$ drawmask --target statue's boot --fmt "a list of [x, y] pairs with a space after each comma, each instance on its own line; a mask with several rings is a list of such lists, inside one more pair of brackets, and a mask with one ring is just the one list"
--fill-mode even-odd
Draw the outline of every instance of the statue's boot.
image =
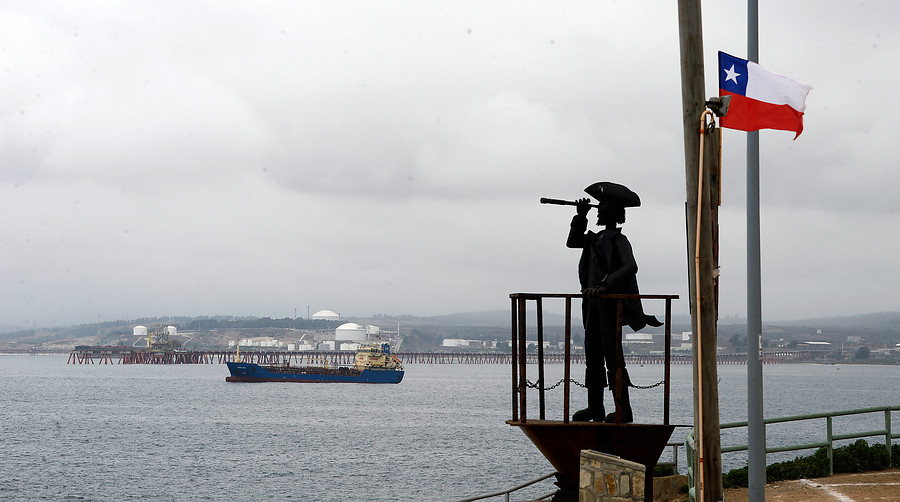
[[615, 372], [608, 372], [609, 383], [614, 399], [616, 411], [607, 415], [605, 419], [606, 423], [616, 423], [616, 412], [621, 412], [621, 423], [629, 423], [633, 422], [633, 415], [628, 390], [631, 383], [626, 370], [622, 368], [622, 387], [619, 397], [616, 396], [617, 383]]
[[604, 387], [588, 387], [588, 407], [575, 412], [572, 417], [572, 421], [581, 422], [587, 422], [591, 421], [598, 422], [603, 422], [606, 417], [603, 402], [603, 395]]

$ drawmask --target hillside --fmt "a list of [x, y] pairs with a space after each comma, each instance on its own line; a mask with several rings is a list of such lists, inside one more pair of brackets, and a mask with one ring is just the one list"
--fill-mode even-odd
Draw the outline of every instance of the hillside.
[[[32, 347], [62, 350], [76, 345], [134, 343], [133, 327], [140, 324], [148, 327], [174, 325], [185, 339], [190, 338], [195, 346], [212, 348], [226, 346], [230, 340], [251, 337], [297, 338], [299, 333], [330, 332], [344, 321], [377, 326], [383, 330], [395, 332], [399, 326], [406, 350], [430, 350], [439, 346], [443, 338], [457, 338], [506, 341], [510, 336], [510, 311], [497, 310], [422, 317], [381, 315], [361, 318], [349, 318], [342, 321], [315, 321], [298, 318], [277, 319], [246, 317], [163, 317], [110, 321], [66, 327], [0, 332], [0, 348], [19, 350]], [[860, 337], [863, 343], [873, 347], [892, 346], [900, 341], [900, 312], [882, 312], [871, 314], [764, 323], [763, 337], [767, 344], [785, 343], [795, 341], [826, 341], [839, 344], [851, 337]], [[733, 317], [719, 320], [719, 344], [741, 351], [746, 349], [746, 321]], [[547, 312], [543, 315], [545, 340], [552, 342], [561, 341], [564, 335], [564, 316]], [[690, 317], [676, 314], [672, 323], [672, 333], [690, 331]], [[584, 339], [580, 318], [572, 320], [572, 334], [576, 341]], [[529, 311], [526, 324], [531, 334], [535, 331], [536, 317], [534, 311]], [[648, 329], [644, 332], [661, 333], [663, 328]]]

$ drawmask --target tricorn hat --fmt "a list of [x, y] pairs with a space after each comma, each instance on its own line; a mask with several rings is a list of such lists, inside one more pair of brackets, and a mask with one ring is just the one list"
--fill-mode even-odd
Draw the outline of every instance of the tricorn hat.
[[603, 201], [623, 207], [639, 207], [641, 203], [638, 195], [623, 185], [611, 182], [598, 182], [586, 187], [584, 191], [599, 201]]

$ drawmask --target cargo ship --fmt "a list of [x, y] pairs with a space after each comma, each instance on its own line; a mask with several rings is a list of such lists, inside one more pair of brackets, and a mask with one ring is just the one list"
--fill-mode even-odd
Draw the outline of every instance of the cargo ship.
[[350, 367], [346, 366], [332, 367], [327, 364], [316, 366], [292, 366], [288, 364], [274, 365], [261, 365], [253, 363], [235, 362], [226, 362], [231, 375], [225, 378], [226, 382], [286, 382], [319, 383], [400, 383], [404, 375], [403, 367], [399, 359], [391, 354], [389, 344], [364, 345], [357, 350], [354, 365]]

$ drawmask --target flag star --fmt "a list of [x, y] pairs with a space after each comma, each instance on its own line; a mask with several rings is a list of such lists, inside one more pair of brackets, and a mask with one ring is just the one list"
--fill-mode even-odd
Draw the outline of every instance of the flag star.
[[725, 71], [726, 73], [726, 77], [725, 81], [731, 80], [736, 84], [738, 84], [737, 79], [737, 77], [741, 75], [737, 73], [736, 73], [734, 69], [734, 64], [730, 69], [726, 69]]

